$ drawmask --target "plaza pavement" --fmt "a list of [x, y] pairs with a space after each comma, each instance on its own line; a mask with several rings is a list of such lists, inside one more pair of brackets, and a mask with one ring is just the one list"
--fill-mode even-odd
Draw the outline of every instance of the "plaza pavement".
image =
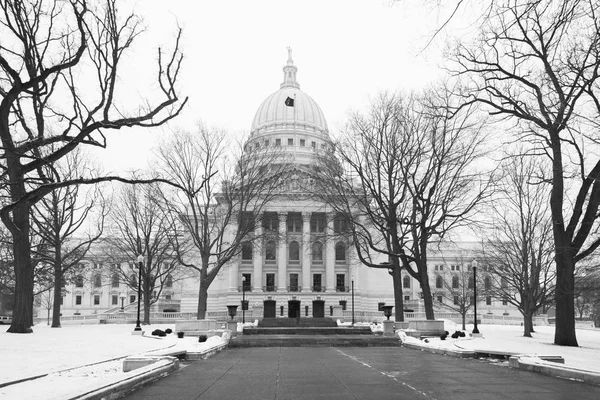
[[171, 399], [175, 400], [242, 399], [246, 400], [259, 399], [291, 400], [296, 399], [437, 399], [441, 400], [464, 399], [542, 399], [546, 400], [563, 399], [600, 399], [600, 387], [510, 368], [503, 364], [471, 359], [452, 358], [399, 347], [358, 348], [354, 347], [309, 347], [303, 348], [267, 347], [227, 349], [204, 361], [187, 363], [178, 371], [129, 395], [126, 399], [137, 400]]

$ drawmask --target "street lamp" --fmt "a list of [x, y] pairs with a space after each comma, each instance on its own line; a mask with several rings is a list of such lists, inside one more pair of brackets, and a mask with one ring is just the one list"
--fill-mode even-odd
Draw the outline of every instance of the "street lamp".
[[473, 259], [472, 266], [473, 271], [473, 275], [474, 305], [474, 328], [472, 332], [474, 334], [478, 334], [480, 333], [477, 326], [477, 292], [476, 288], [477, 274], [476, 276], [477, 270], [477, 261]]
[[354, 304], [354, 275], [352, 275], [351, 278], [352, 299], [352, 325], [353, 327], [355, 323]]
[[134, 330], [135, 331], [141, 331], [140, 321], [141, 291], [142, 265], [143, 267], [143, 255], [140, 254], [137, 258], [139, 274], [138, 272], [138, 296], [137, 315], [137, 319], [136, 326]]
[[121, 301], [121, 310], [119, 311], [124, 312], [124, 301], [126, 297], [124, 293], [120, 293], [119, 297]]
[[242, 323], [245, 323], [245, 287], [246, 277], [244, 276], [242, 276]]

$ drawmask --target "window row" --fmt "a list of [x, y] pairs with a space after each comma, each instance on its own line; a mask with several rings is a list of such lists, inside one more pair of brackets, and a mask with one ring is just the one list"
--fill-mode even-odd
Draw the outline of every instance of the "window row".
[[[289, 292], [298, 292], [303, 290], [299, 282], [299, 273], [289, 273], [287, 277], [287, 285], [286, 290]], [[262, 289], [266, 292], [276, 292], [278, 289], [276, 285], [276, 273], [265, 273], [265, 285]], [[325, 292], [325, 287], [323, 284], [323, 277], [321, 273], [312, 274], [312, 285], [309, 291], [318, 292]], [[242, 284], [238, 290], [249, 292], [253, 290], [252, 281], [252, 273], [241, 273], [241, 280]], [[349, 288], [346, 281], [346, 274], [341, 273], [336, 275], [335, 288], [337, 292], [348, 292]]]
[[[273, 240], [265, 242], [265, 260], [270, 261], [275, 261], [277, 258], [277, 242]], [[323, 262], [323, 243], [317, 241], [312, 243], [311, 250], [311, 258], [313, 262]], [[300, 261], [300, 244], [296, 241], [291, 241], [288, 245], [288, 250], [287, 252], [289, 261]], [[345, 261], [347, 258], [347, 245], [343, 242], [337, 242], [335, 245], [335, 261]], [[253, 259], [253, 244], [250, 242], [244, 242], [242, 245], [242, 260], [249, 261]]]
[[[298, 212], [291, 212], [286, 215], [285, 221], [286, 227], [286, 231], [290, 233], [301, 233], [303, 230], [303, 221], [302, 214]], [[327, 226], [327, 218], [325, 213], [311, 213], [310, 223], [310, 232], [315, 233], [325, 233]], [[280, 214], [273, 212], [264, 212], [262, 220], [262, 227], [267, 231], [278, 232], [280, 222], [279, 218]], [[348, 221], [342, 215], [338, 215], [333, 220], [333, 227], [334, 233], [344, 233], [348, 232]], [[254, 216], [252, 212], [248, 212], [243, 217], [241, 221], [242, 226], [247, 230], [253, 226], [254, 220]]]
[[[110, 286], [114, 288], [120, 287], [121, 281], [120, 274], [116, 273], [111, 276], [111, 281]], [[97, 274], [92, 277], [93, 288], [102, 288], [102, 274]], [[83, 288], [84, 284], [84, 278], [81, 274], [76, 276], [75, 281], [75, 287], [79, 288]], [[131, 274], [128, 281], [129, 286], [133, 287], [137, 287], [137, 274]], [[167, 289], [173, 287], [173, 279], [171, 275], [167, 275], [164, 284]], [[155, 277], [151, 276], [151, 280]]]
[[[451, 289], [459, 289], [461, 285], [460, 279], [458, 275], [454, 275], [451, 279]], [[435, 285], [437, 289], [442, 289], [446, 286], [444, 280], [442, 276], [438, 275], [436, 278], [436, 283]], [[491, 279], [488, 275], [484, 279], [484, 289], [489, 290], [492, 288], [492, 284]], [[473, 276], [467, 276], [467, 289], [474, 289], [474, 281]], [[505, 278], [502, 278], [502, 287], [506, 287], [506, 282]]]
[[[247, 145], [246, 150], [248, 151], [252, 149], [260, 149], [262, 145], [262, 147], [267, 147], [274, 146], [278, 147], [282, 146], [282, 143], [287, 143], [287, 146], [294, 146], [297, 144], [301, 147], [306, 147], [310, 146], [312, 149], [316, 149], [318, 144], [316, 141], [308, 141], [305, 139], [300, 139], [296, 142], [293, 138], [287, 138], [287, 141], [284, 141], [280, 138], [276, 138], [272, 140], [270, 139], [265, 139], [261, 142], [256, 142], [252, 145]], [[321, 143], [319, 147], [323, 150], [327, 149], [327, 145], [325, 143]]]

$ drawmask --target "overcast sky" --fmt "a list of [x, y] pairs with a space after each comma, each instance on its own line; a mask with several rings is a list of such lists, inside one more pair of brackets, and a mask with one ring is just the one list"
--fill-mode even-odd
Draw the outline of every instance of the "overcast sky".
[[[442, 35], [423, 52], [434, 31], [445, 21], [451, 10], [438, 7], [438, 1], [408, 0], [393, 2], [386, 0], [230, 0], [224, 1], [192, 0], [127, 0], [143, 18], [146, 31], [138, 40], [136, 50], [128, 61], [130, 67], [122, 72], [136, 75], [141, 97], [144, 89], [155, 76], [156, 47], [172, 45], [178, 24], [183, 28], [183, 40], [181, 46], [185, 59], [179, 85], [181, 94], [189, 97], [189, 102], [183, 114], [168, 126], [150, 132], [143, 130], [122, 130], [108, 135], [108, 150], [96, 153], [107, 171], [119, 172], [146, 167], [152, 147], [173, 128], [193, 129], [195, 121], [202, 120], [209, 125], [227, 129], [234, 136], [239, 137], [248, 132], [255, 112], [266, 97], [278, 89], [283, 77], [282, 69], [287, 59], [287, 46], [291, 46], [301, 89], [315, 100], [323, 110], [332, 135], [336, 133], [349, 111], [363, 108], [372, 96], [382, 90], [416, 90], [444, 77], [441, 67], [444, 42], [450, 35]], [[452, 36], [467, 33], [473, 28], [457, 18], [446, 32]]]

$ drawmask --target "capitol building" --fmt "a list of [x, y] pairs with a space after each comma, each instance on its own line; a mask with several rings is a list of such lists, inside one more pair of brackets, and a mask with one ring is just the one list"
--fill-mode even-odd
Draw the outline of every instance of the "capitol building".
[[[382, 316], [381, 305], [394, 305], [393, 282], [386, 269], [368, 268], [360, 263], [354, 253], [345, 222], [327, 205], [316, 200], [305, 188], [318, 154], [331, 148], [331, 138], [324, 113], [314, 99], [301, 90], [297, 78], [298, 70], [288, 49], [288, 59], [283, 68], [283, 80], [279, 89], [270, 95], [259, 105], [251, 126], [250, 136], [245, 146], [245, 151], [254, 152], [266, 147], [279, 149], [290, 167], [285, 172], [285, 180], [276, 198], [263, 207], [254, 235], [258, 239], [244, 243], [238, 257], [222, 268], [208, 290], [207, 318], [227, 318], [227, 305], [237, 305], [239, 315], [243, 298], [248, 302], [245, 312], [246, 318], [349, 317], [353, 306], [357, 319], [371, 321]], [[110, 275], [108, 262], [90, 254], [84, 262], [90, 268], [65, 289], [61, 308], [63, 319], [122, 312], [134, 312], [137, 300], [137, 291], [121, 280], [117, 274]], [[454, 282], [458, 274], [465, 271], [474, 257], [476, 243], [439, 243], [428, 250], [428, 271], [436, 315], [455, 312], [444, 306], [452, 303], [452, 296], [447, 296], [450, 286], [444, 283]], [[169, 280], [150, 311], [157, 312], [179, 312], [193, 318], [198, 308], [198, 279], [192, 276], [182, 280]], [[425, 318], [419, 282], [403, 272], [402, 286], [406, 318]], [[478, 298], [478, 312], [483, 315], [520, 317], [520, 313], [504, 299], [494, 298], [486, 293], [484, 288]], [[118, 267], [129, 272], [133, 281], [136, 273], [129, 262]], [[38, 317], [44, 315], [38, 306]]]

